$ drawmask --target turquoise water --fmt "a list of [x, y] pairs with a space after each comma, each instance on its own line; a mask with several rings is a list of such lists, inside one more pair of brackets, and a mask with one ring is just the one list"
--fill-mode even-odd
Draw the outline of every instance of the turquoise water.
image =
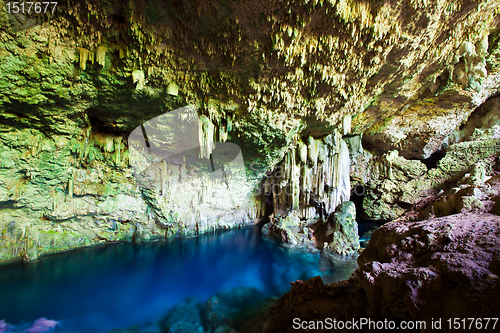
[[56, 328], [46, 331], [79, 333], [88, 332], [106, 332], [112, 329], [137, 324], [146, 326], [162, 318], [170, 307], [187, 297], [194, 296], [203, 301], [220, 291], [243, 286], [254, 287], [269, 296], [279, 296], [291, 289], [289, 283], [299, 279], [305, 280], [320, 274], [326, 284], [348, 278], [356, 267], [353, 260], [332, 262], [316, 251], [311, 252], [285, 249], [276, 242], [262, 237], [259, 227], [248, 229], [229, 231], [192, 238], [141, 244], [114, 244], [77, 250], [45, 257], [35, 262], [26, 264], [18, 263], [0, 267], [0, 332], [9, 332], [7, 328], [2, 331], [2, 319], [11, 325], [11, 331], [23, 332], [36, 320], [42, 317], [59, 322]]
[[360, 243], [361, 247], [366, 247], [370, 239], [373, 232], [385, 223], [384, 221], [364, 220], [358, 220], [358, 230]]

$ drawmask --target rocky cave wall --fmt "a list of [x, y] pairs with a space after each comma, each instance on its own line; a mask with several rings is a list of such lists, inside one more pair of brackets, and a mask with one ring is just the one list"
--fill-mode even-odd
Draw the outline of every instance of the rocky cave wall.
[[[0, 229], [2, 233], [0, 259], [35, 258], [38, 254], [107, 241], [148, 239], [189, 234], [246, 223], [266, 212], [265, 203], [252, 196], [259, 187], [277, 181], [265, 175], [280, 166], [287, 172], [283, 186], [292, 188], [290, 196], [273, 195], [273, 211], [282, 214], [290, 207], [299, 209], [301, 218], [312, 217], [322, 201], [331, 213], [337, 203], [347, 198], [338, 162], [341, 152], [332, 147], [324, 154], [319, 153], [331, 136], [353, 148], [357, 136], [367, 150], [351, 149], [351, 177], [356, 185], [361, 178], [368, 187], [366, 211], [370, 218], [392, 219], [402, 214], [405, 204], [413, 204], [422, 191], [440, 188], [435, 184], [445, 182], [455, 161], [440, 162], [443, 167], [426, 171], [421, 162], [404, 159], [421, 159], [445, 148], [452, 152], [469, 143], [455, 143], [460, 126], [478, 106], [498, 91], [498, 4], [493, 1], [305, 1], [186, 1], [180, 0], [111, 2], [70, 0], [59, 4], [54, 15], [13, 15], [0, 11]], [[237, 221], [213, 218], [201, 227], [183, 222], [182, 205], [175, 209], [163, 191], [160, 165], [155, 192], [138, 188], [130, 162], [128, 135], [136, 128], [154, 117], [190, 104], [197, 107], [207, 140], [234, 142], [241, 148], [247, 172], [240, 186], [248, 191], [249, 205], [241, 208]], [[407, 189], [402, 199], [396, 182], [404, 182]], [[191, 197], [189, 205], [193, 212], [203, 212]]]

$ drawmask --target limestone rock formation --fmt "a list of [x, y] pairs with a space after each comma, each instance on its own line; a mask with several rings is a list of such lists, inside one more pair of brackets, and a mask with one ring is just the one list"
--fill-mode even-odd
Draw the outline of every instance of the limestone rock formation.
[[281, 218], [272, 218], [270, 222], [262, 228], [263, 233], [274, 237], [288, 245], [316, 246], [313, 229], [309, 227], [309, 222], [300, 220], [299, 218], [293, 215], [291, 215]]
[[282, 218], [272, 218], [270, 222], [263, 227], [263, 233], [273, 237], [285, 243], [286, 246], [301, 246], [323, 250], [328, 250], [330, 253], [343, 256], [351, 256], [357, 254], [360, 246], [358, 231], [358, 225], [356, 221], [356, 209], [352, 201], [346, 201], [341, 204], [325, 219], [321, 218], [305, 220], [301, 220], [296, 216], [292, 214]]
[[483, 164], [479, 163], [473, 166], [471, 173], [466, 174], [462, 180], [456, 184], [456, 186], [447, 191], [441, 191], [439, 194], [428, 197], [420, 202], [398, 219], [401, 221], [417, 221], [435, 217], [439, 217], [468, 212], [483, 213], [490, 213], [500, 215], [500, 173], [493, 176], [486, 176]]
[[[372, 319], [392, 316], [399, 319], [411, 318], [429, 320], [434, 317], [443, 319], [469, 316], [477, 318], [492, 316], [500, 304], [499, 263], [498, 258], [499, 250], [498, 241], [500, 220], [498, 216], [486, 214], [460, 214], [414, 223], [390, 223], [375, 232], [367, 248], [358, 259], [361, 273], [359, 284], [366, 292], [366, 314]], [[387, 302], [382, 302], [382, 295]]]
[[356, 254], [360, 247], [358, 232], [358, 225], [356, 221], [356, 209], [352, 201], [346, 201], [337, 207], [336, 211], [329, 216], [326, 223], [316, 228], [315, 233], [316, 241], [325, 248], [330, 250], [334, 253], [342, 255]]
[[[294, 317], [307, 323], [321, 321], [330, 318], [344, 321], [369, 317], [373, 321], [394, 321], [396, 326], [403, 320], [424, 320], [428, 331], [433, 321], [441, 319], [443, 331], [451, 330], [447, 319], [460, 318], [479, 318], [496, 317], [500, 304], [500, 266], [499, 257], [500, 217], [496, 215], [465, 213], [418, 222], [393, 222], [385, 224], [374, 233], [367, 247], [358, 258], [359, 267], [349, 280], [325, 286], [319, 277], [306, 281], [292, 282], [292, 289], [280, 299], [275, 307], [270, 310], [266, 332], [285, 332], [292, 329]], [[472, 326], [471, 331], [494, 331], [491, 322], [488, 329]], [[370, 331], [366, 325], [361, 331]], [[293, 331], [306, 332], [306, 328]], [[326, 332], [331, 330], [323, 329], [317, 332]]]
[[329, 135], [322, 139], [316, 140], [310, 136], [305, 141], [297, 140], [296, 148], [289, 150], [284, 159], [266, 179], [263, 185], [264, 198], [271, 195], [273, 203], [273, 213], [283, 215], [293, 214], [300, 218], [309, 219], [318, 215], [325, 217], [335, 209], [341, 202], [349, 200], [350, 194], [349, 161], [349, 153], [347, 145], [343, 140], [339, 132], [335, 131], [334, 134]]
[[[362, 162], [365, 167], [358, 172], [350, 172], [359, 180], [357, 184], [366, 184], [366, 193], [363, 204], [364, 214], [373, 219], [392, 220], [400, 216], [408, 209], [414, 206], [421, 206], [432, 197], [448, 192], [468, 173], [482, 164], [484, 169], [484, 176], [492, 177], [495, 173], [494, 167], [500, 154], [500, 128], [497, 124], [490, 128], [484, 129], [476, 129], [467, 141], [455, 143], [446, 149], [445, 156], [438, 161], [434, 167], [429, 168], [420, 160], [408, 160], [399, 155], [397, 151], [392, 151], [381, 156], [374, 156]], [[426, 219], [430, 215], [427, 215], [420, 219]]]

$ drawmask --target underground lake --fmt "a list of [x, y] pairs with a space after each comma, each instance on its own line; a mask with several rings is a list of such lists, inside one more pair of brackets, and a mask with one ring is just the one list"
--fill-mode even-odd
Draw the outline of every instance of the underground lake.
[[307, 248], [300, 249], [283, 247], [279, 242], [262, 234], [260, 227], [249, 228], [206, 234], [193, 238], [184, 238], [140, 244], [125, 243], [96, 246], [43, 257], [34, 262], [8, 264], [0, 268], [0, 313], [5, 321], [13, 326], [4, 332], [25, 332], [37, 318], [45, 318], [59, 322], [53, 332], [83, 333], [88, 332], [103, 332], [136, 324], [141, 327], [153, 326], [165, 317], [171, 307], [189, 297], [196, 297], [204, 307], [206, 300], [221, 291], [238, 293], [242, 287], [256, 288], [247, 290], [253, 298], [247, 301], [256, 303], [270, 297], [279, 297], [290, 289], [289, 283], [298, 279], [305, 280], [318, 275], [328, 284], [350, 277], [356, 266], [354, 259], [329, 260], [318, 251]]

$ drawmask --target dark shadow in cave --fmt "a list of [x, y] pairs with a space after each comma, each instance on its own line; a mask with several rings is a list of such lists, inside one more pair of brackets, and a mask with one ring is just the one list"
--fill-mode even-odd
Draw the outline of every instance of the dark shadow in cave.
[[105, 123], [102, 119], [103, 112], [94, 108], [90, 108], [85, 111], [87, 114], [89, 120], [92, 127], [92, 132], [95, 133], [112, 134], [110, 135], [120, 136], [124, 137], [126, 143], [128, 136], [128, 134], [117, 128]]
[[356, 219], [357, 221], [364, 220], [366, 216], [366, 215], [363, 208], [363, 202], [365, 195], [366, 190], [365, 185], [361, 184], [356, 184], [353, 188], [351, 192], [350, 201], [351, 201], [355, 204], [356, 210]]
[[387, 221], [379, 220], [373, 220], [369, 219], [364, 210], [363, 206], [363, 202], [365, 197], [366, 191], [366, 186], [363, 184], [356, 184], [351, 191], [351, 195], [350, 199], [354, 204], [356, 208], [356, 220], [358, 224], [358, 233], [361, 247], [366, 247], [367, 244], [374, 230], [375, 230], [385, 223]]
[[459, 137], [458, 142], [469, 141], [475, 130], [481, 128], [483, 129], [490, 128], [496, 124], [500, 124], [499, 117], [499, 110], [498, 106], [499, 101], [500, 93], [496, 93], [490, 97], [475, 109], [469, 116], [465, 122], [463, 122], [459, 128]]
[[437, 163], [443, 158], [445, 157], [446, 153], [440, 152], [441, 151], [436, 151], [436, 152], [426, 159], [422, 159], [421, 161], [426, 165], [428, 170], [429, 170], [433, 169], [437, 167]]
[[[268, 192], [270, 193], [265, 193], [262, 200], [265, 200], [265, 204], [264, 213], [257, 221], [256, 224], [259, 225], [263, 225], [269, 222], [270, 222], [270, 216], [274, 211], [273, 201], [272, 192]], [[262, 189], [264, 192], [264, 187], [262, 184]]]

